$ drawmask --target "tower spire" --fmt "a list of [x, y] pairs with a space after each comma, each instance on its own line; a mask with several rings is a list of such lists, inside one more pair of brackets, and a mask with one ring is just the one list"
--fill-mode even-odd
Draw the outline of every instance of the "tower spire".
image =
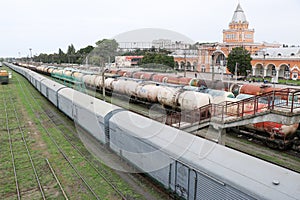
[[249, 24], [247, 20], [244, 12], [240, 4], [240, 2], [238, 2], [238, 4], [235, 10], [231, 21], [229, 24], [229, 29], [225, 30], [223, 30], [223, 42], [226, 43], [253, 43], [254, 41], [254, 29], [250, 29], [248, 28]]
[[247, 22], [245, 14], [240, 4], [240, 2], [238, 2], [238, 4], [231, 21], [232, 23]]

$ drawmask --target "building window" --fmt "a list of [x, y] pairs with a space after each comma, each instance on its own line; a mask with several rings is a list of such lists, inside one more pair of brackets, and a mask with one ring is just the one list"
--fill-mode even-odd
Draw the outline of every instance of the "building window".
[[235, 34], [227, 34], [226, 37], [228, 39], [235, 39]]
[[297, 80], [298, 78], [298, 72], [293, 72], [292, 80], [293, 78], [293, 80]]
[[252, 39], [252, 34], [246, 34], [245, 37], [247, 39]]
[[272, 68], [272, 76], [276, 76], [276, 70], [274, 66]]
[[295, 54], [293, 53], [291, 53], [291, 56], [295, 56]]
[[260, 69], [259, 74], [262, 75], [263, 75], [263, 69]]
[[202, 65], [201, 68], [201, 72], [205, 72], [206, 70], [205, 65]]
[[286, 79], [290, 79], [290, 73], [289, 66], [285, 66], [284, 73], [284, 78]]

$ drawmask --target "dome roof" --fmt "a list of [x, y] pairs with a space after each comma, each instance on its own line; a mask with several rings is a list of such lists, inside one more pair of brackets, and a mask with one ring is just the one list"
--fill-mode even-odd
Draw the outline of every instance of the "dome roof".
[[234, 23], [243, 22], [241, 23], [246, 22], [247, 22], [246, 17], [243, 10], [240, 5], [240, 3], [239, 3], [235, 11], [231, 22]]

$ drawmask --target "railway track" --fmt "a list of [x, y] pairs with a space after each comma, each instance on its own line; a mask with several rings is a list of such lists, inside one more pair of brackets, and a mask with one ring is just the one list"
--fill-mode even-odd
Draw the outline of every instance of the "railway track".
[[[245, 137], [242, 139], [246, 139], [247, 143], [236, 148], [234, 145], [229, 145], [228, 147], [232, 148], [239, 151], [242, 151], [246, 153], [268, 161], [273, 163], [287, 168], [296, 171], [300, 172], [300, 168], [297, 166], [297, 162], [299, 164], [298, 160], [300, 157], [299, 151], [299, 147], [295, 149], [295, 146], [292, 146], [292, 149], [290, 149], [283, 151], [279, 150], [275, 150], [271, 148], [263, 151], [264, 153], [260, 154], [257, 152], [261, 151], [253, 146], [258, 145], [262, 148], [266, 148], [266, 144], [260, 140], [253, 138], [249, 137]], [[140, 112], [140, 109], [130, 108], [132, 104], [128, 104], [130, 101], [128, 97], [127, 98], [121, 95], [120, 96], [116, 95], [115, 94], [114, 98], [118, 98], [120, 102], [119, 101], [117, 105], [121, 106], [122, 107], [125, 105], [130, 110], [139, 114], [149, 117], [148, 113], [142, 109], [141, 108], [142, 112]], [[231, 138], [225, 142], [230, 144], [239, 143], [239, 138], [235, 136], [240, 134], [239, 132], [239, 134], [235, 134], [234, 138]], [[95, 93], [92, 94], [94, 95], [98, 98], [102, 99], [103, 98], [101, 94], [102, 93], [94, 92], [97, 90], [94, 88], [92, 91]], [[274, 161], [274, 160], [276, 160], [271, 158], [277, 155], [283, 159]], [[127, 102], [127, 104], [122, 103], [122, 98], [125, 98], [124, 102]], [[235, 133], [231, 132], [226, 135], [231, 135]], [[86, 88], [85, 92], [89, 92], [90, 90]], [[245, 145], [249, 146], [250, 148], [245, 148]], [[108, 99], [108, 101], [112, 101], [114, 100]], [[255, 149], [255, 152], [251, 151]], [[253, 147], [252, 150], [251, 150], [251, 146]], [[273, 156], [268, 156], [271, 155]]]
[[[272, 149], [266, 146], [264, 142], [255, 138], [251, 137], [248, 135], [243, 135], [240, 133], [232, 131], [227, 131], [226, 137], [225, 144], [228, 147], [264, 160], [289, 169], [295, 171], [299, 173], [300, 171], [300, 153], [290, 149], [288, 150], [284, 150]], [[194, 133], [201, 137], [205, 137], [207, 133], [208, 129], [204, 128]]]
[[265, 146], [269, 147], [269, 148], [279, 152], [284, 152], [295, 157], [300, 158], [300, 148], [299, 141], [298, 139], [294, 139], [294, 145], [290, 145], [285, 149], [281, 149], [277, 146], [279, 145], [268, 145], [268, 137], [259, 135], [260, 134], [254, 134], [253, 132], [242, 129], [241, 130], [237, 129], [229, 129], [229, 134], [236, 137], [245, 139], [261, 146]]
[[[75, 145], [74, 141], [78, 142], [80, 139], [75, 137], [67, 132], [74, 131], [70, 127], [65, 124], [61, 124], [62, 120], [58, 120], [57, 115], [55, 115], [50, 110], [46, 110], [40, 106], [35, 95], [31, 90], [35, 90], [34, 88], [30, 89], [28, 87], [25, 83], [22, 83], [18, 80], [23, 89], [24, 95], [30, 107], [35, 114], [44, 130], [55, 145], [58, 150], [64, 159], [83, 183], [90, 192], [94, 198], [99, 199], [104, 199], [103, 195], [99, 194], [99, 192], [104, 190], [99, 187], [109, 187], [115, 191], [114, 198], [119, 197], [116, 199], [127, 199], [128, 197], [119, 190], [117, 186], [118, 183], [114, 180], [112, 174], [102, 166], [94, 164], [91, 158], [89, 153], [83, 146], [79, 147]], [[71, 155], [66, 153], [63, 149], [61, 142], [61, 137], [58, 137], [52, 134], [48, 131], [50, 129], [60, 133], [62, 137], [63, 135], [65, 141], [67, 141], [70, 146], [74, 150], [74, 154]], [[92, 176], [90, 171], [85, 170], [86, 166], [90, 166], [88, 170], [93, 170], [93, 173], [96, 173], [102, 180], [99, 180]], [[76, 165], [76, 161], [77, 162], [81, 163], [82, 167]], [[75, 157], [77, 160], [72, 159]], [[80, 156], [80, 162], [78, 160]], [[105, 184], [101, 181], [103, 180]], [[34, 108], [38, 107], [38, 109]]]
[[[45, 163], [40, 155], [29, 147], [34, 144], [34, 140], [31, 136], [30, 132], [21, 116], [20, 110], [15, 103], [15, 98], [9, 90], [9, 85], [7, 86], [1, 86], [2, 100], [1, 105], [1, 119], [3, 126], [0, 133], [1, 139], [1, 147], [0, 145], [1, 155], [0, 174], [6, 175], [1, 177], [0, 197], [11, 199], [45, 199], [52, 196], [46, 192], [51, 190], [51, 194], [56, 189], [51, 187], [55, 181], [50, 175], [51, 173], [49, 168], [45, 167]], [[13, 176], [7, 176], [7, 174], [11, 174]], [[9, 177], [15, 177], [12, 179]]]

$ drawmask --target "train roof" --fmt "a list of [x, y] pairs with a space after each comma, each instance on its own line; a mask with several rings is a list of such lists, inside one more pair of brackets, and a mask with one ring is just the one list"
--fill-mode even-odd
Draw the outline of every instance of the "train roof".
[[221, 184], [226, 185], [228, 182], [232, 187], [240, 188], [247, 194], [259, 199], [296, 199], [300, 197], [300, 174], [234, 150], [204, 139], [154, 121], [131, 112], [120, 112], [114, 115], [111, 119], [119, 128], [139, 139], [153, 146], [161, 152], [164, 152], [191, 167], [211, 177]]
[[50, 89], [54, 91], [57, 91], [61, 89], [62, 88], [63, 88], [67, 87], [57, 82], [51, 80], [47, 78], [48, 79], [43, 79], [41, 80], [41, 84], [45, 85]]
[[103, 118], [109, 113], [115, 110], [121, 109], [121, 108], [112, 104], [105, 102], [101, 100], [88, 95], [78, 91], [74, 90], [70, 88], [65, 88], [61, 90], [58, 93], [66, 98], [70, 99], [73, 103], [91, 112], [95, 112], [98, 118], [100, 115], [102, 119]]
[[0, 76], [8, 76], [8, 74], [7, 70], [0, 70]]
[[40, 74], [36, 73], [31, 71], [32, 72], [30, 72], [32, 77], [37, 80], [40, 81], [44, 79], [49, 79], [45, 77]]

